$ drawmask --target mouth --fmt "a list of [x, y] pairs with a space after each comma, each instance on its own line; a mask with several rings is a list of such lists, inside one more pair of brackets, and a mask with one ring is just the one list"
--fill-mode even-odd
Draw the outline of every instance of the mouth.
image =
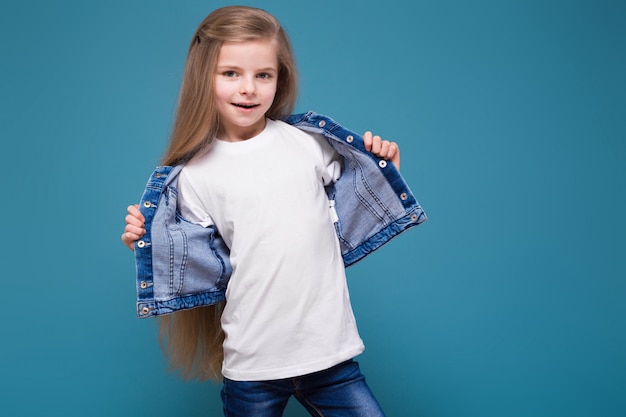
[[259, 106], [259, 104], [247, 103], [230, 103], [236, 107], [238, 107], [244, 109], [250, 109], [255, 108]]

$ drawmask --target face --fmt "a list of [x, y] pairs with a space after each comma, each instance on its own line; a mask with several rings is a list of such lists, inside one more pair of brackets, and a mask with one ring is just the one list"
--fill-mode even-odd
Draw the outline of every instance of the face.
[[261, 133], [265, 126], [265, 115], [273, 103], [277, 87], [278, 67], [277, 48], [274, 42], [270, 40], [256, 40], [243, 42], [228, 42], [223, 44], [219, 53], [215, 77], [215, 91], [218, 110], [221, 122], [219, 138], [226, 141], [239, 141], [248, 139]]

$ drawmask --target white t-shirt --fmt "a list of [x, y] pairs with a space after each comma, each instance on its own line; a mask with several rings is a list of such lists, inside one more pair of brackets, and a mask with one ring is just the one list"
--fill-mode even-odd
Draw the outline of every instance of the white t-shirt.
[[268, 120], [265, 130], [257, 136], [241, 142], [227, 142], [215, 140], [207, 152], [189, 162], [181, 172], [179, 180], [180, 212], [186, 219], [207, 226], [214, 223], [231, 251], [230, 258], [234, 270], [226, 292], [227, 303], [222, 316], [222, 326], [225, 332], [223, 375], [232, 380], [270, 380], [302, 375], [326, 369], [361, 353], [364, 347], [358, 333], [349, 298], [344, 268], [324, 186], [337, 179], [340, 172], [340, 157], [322, 136], [309, 134], [283, 122]]

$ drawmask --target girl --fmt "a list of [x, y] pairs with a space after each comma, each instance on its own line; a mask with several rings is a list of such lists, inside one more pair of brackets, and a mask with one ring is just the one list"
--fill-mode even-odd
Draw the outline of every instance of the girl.
[[344, 269], [403, 231], [424, 221], [426, 217], [397, 170], [386, 164], [388, 159], [399, 169], [398, 146], [368, 132], [361, 137], [328, 118], [314, 113], [290, 116], [296, 97], [296, 71], [289, 39], [276, 19], [262, 10], [240, 6], [217, 9], [202, 22], [193, 37], [188, 54], [173, 134], [162, 165], [152, 174], [139, 205], [130, 206], [122, 241], [136, 252], [139, 317], [161, 316], [161, 337], [173, 366], [182, 370], [184, 376], [203, 379], [223, 377], [222, 397], [226, 416], [281, 416], [289, 397], [294, 395], [313, 416], [379, 416], [383, 414], [353, 358], [363, 351], [349, 299]]

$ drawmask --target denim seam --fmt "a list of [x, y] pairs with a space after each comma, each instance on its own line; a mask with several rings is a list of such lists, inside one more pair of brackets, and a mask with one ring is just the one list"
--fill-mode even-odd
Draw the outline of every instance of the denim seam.
[[354, 248], [352, 244], [344, 237], [341, 231], [341, 222], [337, 221], [334, 225], [335, 231], [338, 238], [343, 245], [350, 251], [354, 250]]
[[180, 232], [181, 238], [183, 242], [183, 256], [181, 261], [180, 272], [179, 270], [180, 275], [179, 284], [177, 292], [178, 295], [181, 295], [183, 292], [185, 275], [185, 271], [187, 263], [188, 255], [188, 240], [187, 236], [181, 227]]
[[169, 294], [173, 294], [174, 280], [174, 257], [175, 259], [174, 250], [174, 242], [169, 229], [166, 224], [167, 235], [169, 244]]
[[296, 386], [295, 381], [292, 381], [292, 382], [294, 386], [294, 395], [302, 404], [306, 404], [307, 407], [309, 411], [312, 410], [316, 412], [317, 413], [317, 417], [324, 417], [324, 415], [322, 411], [318, 408], [303, 395]]
[[211, 251], [211, 255], [215, 257], [219, 261], [221, 268], [221, 272], [219, 277], [216, 281], [216, 287], [225, 289], [223, 284], [224, 278], [225, 272], [226, 274], [226, 269], [224, 261], [217, 251], [215, 247], [215, 235], [211, 235], [209, 242], [209, 246]]

